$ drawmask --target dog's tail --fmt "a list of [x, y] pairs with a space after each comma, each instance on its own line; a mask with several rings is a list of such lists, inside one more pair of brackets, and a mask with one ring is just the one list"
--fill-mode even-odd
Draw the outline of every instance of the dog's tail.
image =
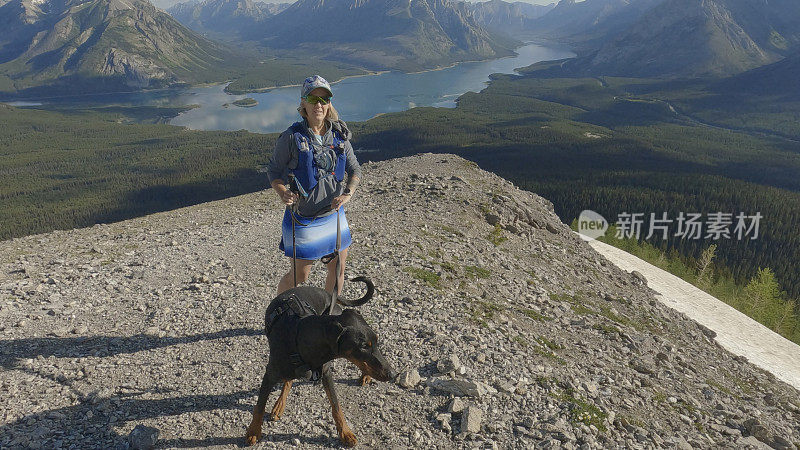
[[349, 300], [339, 297], [337, 299], [338, 302], [343, 305], [349, 307], [355, 307], [360, 306], [368, 302], [372, 297], [374, 293], [374, 285], [369, 278], [363, 276], [359, 276], [352, 279], [349, 281], [357, 281], [362, 282], [366, 284], [367, 290], [366, 294], [362, 297], [356, 300]]

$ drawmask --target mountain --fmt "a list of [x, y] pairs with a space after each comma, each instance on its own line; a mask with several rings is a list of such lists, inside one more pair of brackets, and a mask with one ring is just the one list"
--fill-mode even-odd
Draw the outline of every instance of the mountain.
[[578, 2], [574, 0], [561, 0], [546, 14], [531, 22], [530, 27], [535, 35], [573, 44], [579, 52], [586, 49], [595, 50], [607, 39], [622, 31], [635, 22], [644, 14], [664, 0], [587, 0]]
[[297, 49], [328, 58], [361, 64], [373, 68], [389, 68], [409, 71], [443, 66], [459, 61], [495, 58], [512, 54], [512, 48], [516, 43], [490, 33], [480, 26], [464, 3], [447, 0], [299, 0], [284, 11], [264, 21], [264, 26], [250, 37], [268, 47], [283, 49]]
[[687, 76], [730, 75], [777, 61], [799, 46], [800, 40], [800, 2], [792, 0], [666, 0], [647, 13], [625, 31], [608, 41], [586, 63], [587, 70], [599, 74], [629, 76]]
[[554, 8], [555, 2], [548, 5], [538, 5], [522, 2], [515, 2], [511, 3], [501, 0], [491, 0], [483, 2], [466, 3], [477, 23], [489, 30], [498, 33], [517, 36], [528, 33], [532, 27], [532, 20], [542, 16]]
[[[358, 386], [359, 369], [343, 358], [333, 364], [341, 412], [365, 448], [510, 449], [555, 448], [791, 448], [799, 439], [800, 398], [796, 389], [719, 345], [713, 332], [659, 301], [640, 274], [623, 272], [560, 223], [549, 201], [453, 155], [423, 155], [363, 165], [364, 179], [346, 209], [353, 236], [346, 274], [367, 276], [376, 284], [375, 298], [357, 309], [379, 336], [375, 343], [400, 375], [396, 381]], [[156, 449], [241, 445], [268, 358], [263, 314], [290, 262], [277, 248], [284, 208], [272, 191], [258, 192], [111, 224], [36, 235], [0, 242], [0, 324], [4, 398], [0, 448], [60, 447], [127, 448], [153, 433]], [[282, 418], [265, 424], [262, 447], [336, 447], [336, 432], [322, 385], [297, 381]], [[347, 282], [342, 293], [347, 298], [362, 296], [360, 284]], [[324, 269], [316, 267], [307, 285], [324, 286]]]
[[11, 0], [0, 6], [0, 28], [5, 29], [0, 39], [0, 86], [7, 92], [21, 94], [35, 92], [43, 86], [61, 86], [61, 94], [89, 91], [155, 87], [184, 82], [194, 82], [224, 79], [228, 70], [243, 62], [236, 53], [191, 31], [145, 0]]
[[724, 92], [745, 93], [783, 97], [787, 99], [800, 99], [800, 84], [797, 79], [800, 75], [800, 52], [796, 52], [777, 62], [741, 73], [726, 79], [716, 84], [717, 90]]
[[258, 27], [263, 20], [280, 12], [287, 8], [291, 3], [273, 3], [255, 2], [251, 0], [207, 0], [200, 2], [195, 1], [179, 3], [168, 9], [167, 12], [184, 25], [196, 31], [210, 33], [219, 33], [215, 36], [225, 35], [226, 39], [234, 39], [244, 31]]

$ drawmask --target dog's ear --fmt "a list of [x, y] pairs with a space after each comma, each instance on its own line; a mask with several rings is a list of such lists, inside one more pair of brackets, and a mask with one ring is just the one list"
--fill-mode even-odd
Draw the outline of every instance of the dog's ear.
[[356, 351], [366, 339], [366, 335], [360, 330], [352, 326], [345, 326], [338, 338], [338, 355], [344, 355]]

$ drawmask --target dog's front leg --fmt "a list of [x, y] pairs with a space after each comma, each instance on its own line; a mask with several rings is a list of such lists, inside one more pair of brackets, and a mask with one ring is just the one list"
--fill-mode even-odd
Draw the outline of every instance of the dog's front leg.
[[268, 366], [262, 381], [259, 392], [258, 399], [253, 411], [253, 417], [251, 423], [247, 429], [246, 440], [247, 445], [253, 445], [260, 439], [262, 431], [262, 427], [266, 404], [270, 393], [277, 382], [271, 374], [270, 368]]
[[322, 381], [324, 389], [331, 405], [332, 413], [339, 437], [341, 441], [345, 446], [350, 447], [355, 446], [357, 442], [357, 439], [350, 429], [343, 414], [335, 391], [333, 378], [331, 373], [329, 370], [325, 370], [323, 374]]
[[291, 388], [293, 380], [284, 381], [281, 393], [272, 410], [270, 416], [273, 421], [279, 420], [284, 410], [286, 403], [287, 398]]

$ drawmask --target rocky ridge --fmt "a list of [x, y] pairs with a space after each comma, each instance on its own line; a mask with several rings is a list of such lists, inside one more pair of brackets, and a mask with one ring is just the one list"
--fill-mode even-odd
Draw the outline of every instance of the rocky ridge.
[[113, 91], [121, 89], [162, 87], [178, 83], [205, 81], [217, 72], [218, 78], [223, 80], [227, 65], [243, 64], [231, 49], [211, 41], [183, 26], [167, 14], [144, 0], [55, 0], [33, 3], [29, 0], [12, 0], [0, 7], [0, 24], [6, 32], [0, 43], [0, 75], [9, 77], [1, 91], [10, 95], [40, 94], [44, 86], [61, 86], [64, 94], [86, 91]]
[[[255, 29], [248, 39], [255, 40], [268, 47], [278, 49], [299, 49], [316, 54], [325, 59], [341, 60], [374, 69], [392, 69], [406, 71], [416, 71], [446, 66], [457, 62], [490, 59], [513, 55], [512, 49], [519, 43], [489, 32], [479, 25], [465, 3], [446, 0], [299, 0], [281, 12], [266, 19], [260, 27]], [[326, 18], [309, 27], [306, 21], [312, 16]]]
[[[657, 302], [641, 278], [617, 269], [560, 223], [549, 202], [455, 156], [428, 154], [364, 165], [364, 181], [347, 209], [354, 237], [347, 274], [370, 276], [378, 289], [375, 299], [359, 309], [378, 332], [383, 352], [401, 373], [396, 382], [357, 386], [358, 370], [348, 362], [337, 361], [335, 378], [345, 414], [361, 444], [368, 448], [664, 448], [795, 448], [800, 441], [800, 398], [797, 391], [715, 344], [712, 332]], [[265, 191], [108, 225], [44, 234], [0, 242], [0, 399], [0, 448], [130, 448], [156, 442], [157, 447], [233, 447], [241, 445], [266, 360], [266, 339], [262, 334], [264, 310], [289, 262], [277, 250], [282, 209], [273, 192]], [[339, 446], [325, 396], [320, 386], [297, 382], [281, 421], [266, 424], [258, 449], [291, 446], [323, 448]], [[323, 271], [318, 266], [310, 282], [321, 286]], [[357, 286], [346, 285], [345, 295], [355, 296]]]

